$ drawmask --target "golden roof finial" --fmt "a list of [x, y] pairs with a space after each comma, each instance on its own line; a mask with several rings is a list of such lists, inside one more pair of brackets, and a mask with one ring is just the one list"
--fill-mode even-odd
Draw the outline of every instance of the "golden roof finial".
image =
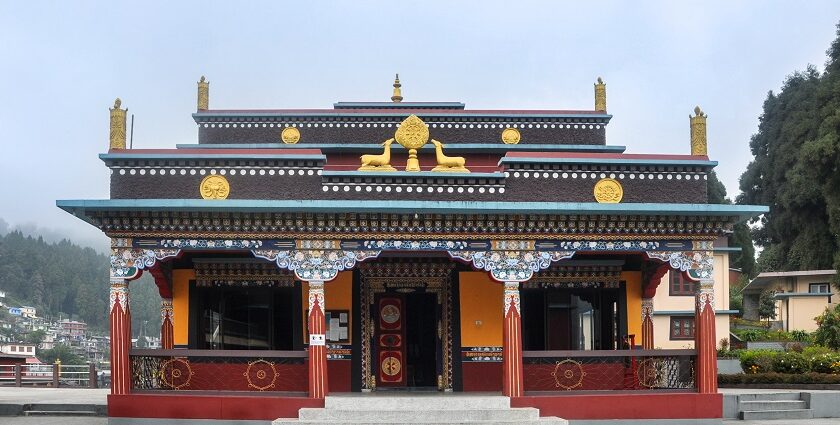
[[126, 149], [126, 117], [127, 109], [121, 109], [121, 98], [116, 98], [114, 102], [114, 108], [109, 108], [110, 112], [110, 120], [109, 149]]
[[691, 155], [708, 155], [707, 142], [707, 135], [706, 124], [707, 116], [698, 105], [694, 109], [695, 116], [690, 116], [690, 135]]
[[595, 110], [597, 111], [606, 112], [606, 86], [601, 77], [598, 77], [595, 86]]
[[198, 88], [197, 103], [197, 111], [205, 110], [209, 109], [209, 81], [206, 81], [205, 75], [204, 77], [203, 74], [197, 84]]
[[393, 94], [391, 98], [392, 101], [396, 103], [400, 102], [404, 99], [403, 98], [401, 94], [401, 85], [399, 79], [399, 74], [396, 74], [395, 81], [393, 85], [394, 89], [393, 90]]

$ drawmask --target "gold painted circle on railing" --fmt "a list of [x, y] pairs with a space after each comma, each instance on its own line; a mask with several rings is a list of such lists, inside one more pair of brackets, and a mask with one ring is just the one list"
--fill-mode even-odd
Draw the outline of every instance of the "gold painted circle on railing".
[[582, 386], [584, 377], [586, 376], [586, 372], [584, 371], [581, 363], [568, 358], [564, 360], [556, 362], [554, 370], [551, 374], [555, 380], [556, 387], [570, 390]]
[[262, 391], [274, 387], [278, 376], [275, 363], [267, 361], [263, 359], [259, 359], [254, 361], [249, 362], [246, 370], [243, 374], [246, 378], [249, 387]]

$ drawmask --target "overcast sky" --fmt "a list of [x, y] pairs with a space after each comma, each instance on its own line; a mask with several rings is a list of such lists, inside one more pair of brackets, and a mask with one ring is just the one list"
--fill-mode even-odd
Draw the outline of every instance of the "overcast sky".
[[689, 114], [696, 104], [708, 113], [709, 153], [731, 196], [738, 194], [738, 178], [751, 158], [748, 146], [768, 90], [778, 90], [786, 75], [815, 63], [821, 70], [840, 15], [839, 1], [778, 2], [774, 1], [478, 2], [284, 2], [47, 2], [0, 0], [0, 217], [14, 226], [41, 227], [87, 244], [107, 245], [94, 228], [54, 207], [56, 199], [108, 199], [108, 171], [97, 156], [108, 148], [108, 109], [118, 95], [135, 119], [134, 148], [165, 147], [197, 142], [197, 129], [190, 116], [195, 109], [195, 83], [203, 73], [211, 83], [210, 108], [324, 108], [336, 101], [388, 101], [394, 72], [400, 73], [405, 101], [462, 101], [471, 109], [592, 109], [594, 80], [601, 75], [607, 84], [609, 113], [614, 116], [607, 129], [608, 144], [627, 146], [627, 153], [689, 153]]

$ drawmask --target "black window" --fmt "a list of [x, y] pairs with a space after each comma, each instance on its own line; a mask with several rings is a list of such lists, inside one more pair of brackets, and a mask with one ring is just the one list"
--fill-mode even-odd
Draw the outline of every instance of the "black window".
[[196, 338], [194, 346], [201, 349], [242, 350], [291, 350], [293, 339], [294, 298], [292, 289], [249, 288], [235, 287], [216, 287], [212, 288], [196, 288], [196, 298], [198, 309], [195, 323], [190, 323], [197, 328], [194, 334]]
[[695, 323], [693, 317], [670, 317], [670, 339], [675, 340], [686, 340], [693, 339], [695, 334]]
[[673, 271], [673, 270], [669, 272], [670, 278], [669, 277], [670, 285], [670, 295], [675, 296], [693, 296], [695, 293], [695, 284], [692, 280], [685, 278], [681, 272]]

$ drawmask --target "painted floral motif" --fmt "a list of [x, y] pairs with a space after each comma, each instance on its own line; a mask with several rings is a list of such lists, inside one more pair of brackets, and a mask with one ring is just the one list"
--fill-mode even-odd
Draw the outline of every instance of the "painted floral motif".
[[397, 240], [370, 240], [363, 242], [363, 246], [368, 249], [389, 250], [444, 250], [463, 249], [467, 247], [467, 242], [463, 241], [435, 241], [423, 240], [419, 241]]
[[672, 269], [686, 272], [691, 279], [697, 281], [713, 278], [714, 260], [712, 252], [708, 251], [646, 251], [648, 258], [660, 260], [669, 264]]
[[652, 241], [566, 241], [559, 244], [560, 248], [565, 249], [578, 250], [589, 250], [596, 251], [607, 250], [612, 251], [617, 250], [621, 251], [628, 250], [632, 251], [658, 249], [660, 246], [660, 242]]
[[513, 306], [517, 313], [517, 315], [521, 315], [520, 303], [519, 282], [505, 282], [504, 287], [504, 297], [503, 316], [507, 317], [510, 310], [511, 306]]
[[370, 258], [378, 257], [380, 251], [311, 250], [262, 250], [256, 249], [251, 251], [256, 257], [274, 261], [281, 268], [293, 271], [300, 280], [309, 281], [329, 281], [335, 278], [340, 271], [352, 269], [357, 262]]
[[160, 246], [167, 248], [190, 249], [201, 249], [205, 248], [226, 249], [259, 249], [264, 243], [260, 240], [219, 239], [165, 239], [160, 241]]
[[450, 257], [472, 262], [473, 266], [482, 270], [489, 271], [494, 279], [501, 282], [520, 282], [529, 280], [535, 272], [548, 268], [552, 262], [570, 258], [575, 254], [571, 251], [546, 251], [542, 252], [536, 251], [449, 251]]
[[130, 279], [137, 277], [139, 270], [149, 269], [153, 267], [157, 261], [176, 256], [180, 254], [180, 249], [131, 249], [113, 248], [111, 254], [110, 260], [111, 266], [111, 277]]

